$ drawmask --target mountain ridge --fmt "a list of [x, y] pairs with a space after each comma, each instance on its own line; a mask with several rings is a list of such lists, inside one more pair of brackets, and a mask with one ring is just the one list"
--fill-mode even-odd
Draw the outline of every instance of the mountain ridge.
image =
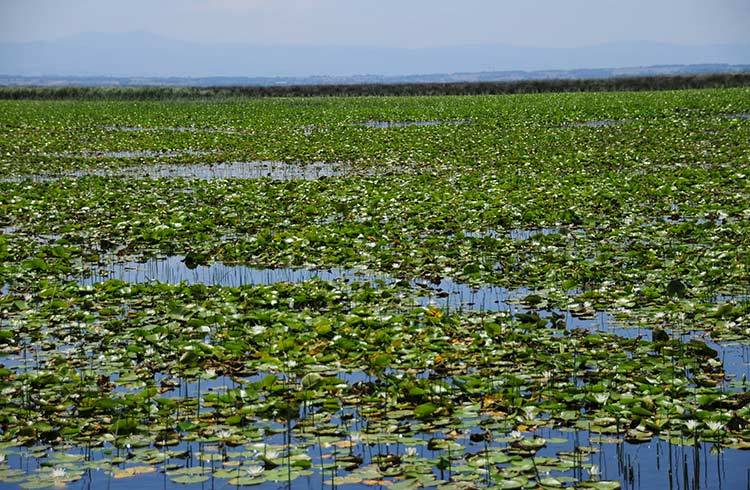
[[213, 44], [205, 44], [173, 39], [143, 31], [126, 33], [84, 33], [54, 41], [38, 41], [27, 43], [0, 43], [0, 73], [16, 76], [176, 77], [191, 78], [220, 77], [270, 78], [281, 77], [293, 78], [322, 76], [349, 77], [364, 74], [387, 77], [407, 76], [417, 73], [437, 74], [518, 71], [565, 71], [587, 69], [612, 69], [625, 66], [640, 67], [663, 65], [692, 65], [709, 64], [750, 65], [750, 44], [731, 44], [688, 46], [642, 41], [608, 43], [578, 48], [548, 48], [515, 46], [503, 44], [480, 44], [419, 48], [400, 48], [369, 46], [340, 46]]

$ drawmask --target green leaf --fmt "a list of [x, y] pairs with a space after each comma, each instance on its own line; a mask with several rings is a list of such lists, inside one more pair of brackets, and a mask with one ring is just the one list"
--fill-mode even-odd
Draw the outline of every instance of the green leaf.
[[414, 416], [419, 419], [426, 419], [432, 417], [435, 413], [438, 407], [432, 403], [428, 402], [420, 405], [415, 408], [414, 412]]

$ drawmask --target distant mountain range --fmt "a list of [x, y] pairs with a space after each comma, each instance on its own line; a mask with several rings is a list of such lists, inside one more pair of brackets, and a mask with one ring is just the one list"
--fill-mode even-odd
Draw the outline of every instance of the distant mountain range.
[[[116, 34], [88, 33], [53, 41], [0, 44], [0, 72], [6, 80], [21, 77], [110, 77], [114, 79], [158, 79], [174, 77], [207, 80], [230, 78], [234, 80], [263, 80], [267, 83], [298, 83], [302, 80], [333, 81], [328, 83], [392, 82], [407, 81], [485, 80], [562, 77], [592, 77], [611, 76], [683, 70], [676, 65], [703, 65], [696, 70], [709, 70], [728, 65], [750, 65], [750, 44], [688, 46], [647, 42], [624, 42], [577, 48], [539, 48], [502, 45], [469, 45], [412, 49], [379, 47], [307, 46], [204, 44], [174, 40], [143, 32]], [[457, 75], [434, 75], [438, 80], [422, 75], [412, 80], [414, 73], [451, 74]], [[652, 67], [621, 70], [617, 67]]]

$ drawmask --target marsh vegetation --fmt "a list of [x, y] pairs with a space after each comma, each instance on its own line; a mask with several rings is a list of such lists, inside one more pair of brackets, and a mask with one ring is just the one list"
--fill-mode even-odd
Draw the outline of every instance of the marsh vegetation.
[[443, 97], [323, 98], [1, 101], [0, 113], [0, 484], [11, 487], [269, 488], [452, 488], [735, 489], [750, 485], [750, 191], [750, 121], [750, 90], [742, 88], [661, 92]]

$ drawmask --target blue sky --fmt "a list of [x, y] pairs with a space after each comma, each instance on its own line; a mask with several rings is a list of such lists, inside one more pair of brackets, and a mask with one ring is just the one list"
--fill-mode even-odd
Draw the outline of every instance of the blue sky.
[[111, 32], [146, 31], [182, 40], [223, 43], [334, 45], [365, 45], [403, 47], [419, 47], [483, 43], [497, 43], [545, 47], [574, 47], [610, 42], [640, 40], [685, 44], [750, 43], [750, 0], [126, 0], [0, 0], [0, 42], [21, 42], [61, 38], [83, 32]]

